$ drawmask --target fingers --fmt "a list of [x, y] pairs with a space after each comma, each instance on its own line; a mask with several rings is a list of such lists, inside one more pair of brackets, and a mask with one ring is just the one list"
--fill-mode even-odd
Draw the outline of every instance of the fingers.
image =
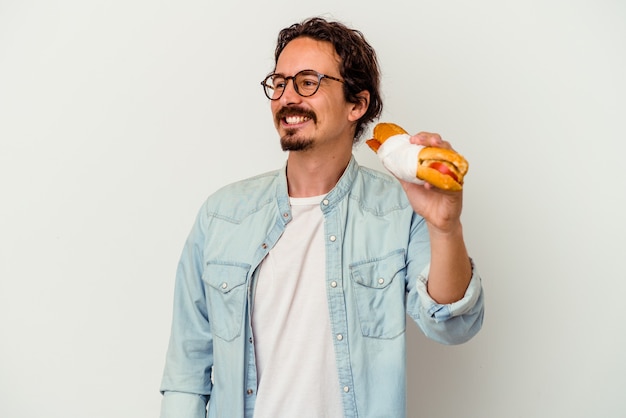
[[449, 149], [453, 149], [452, 148], [449, 142], [442, 139], [440, 135], [436, 133], [424, 132], [419, 132], [411, 137], [410, 140], [411, 143], [425, 146], [429, 146]]

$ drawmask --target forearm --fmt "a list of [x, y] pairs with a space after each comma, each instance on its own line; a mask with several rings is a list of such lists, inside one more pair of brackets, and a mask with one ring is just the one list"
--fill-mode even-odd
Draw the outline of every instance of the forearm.
[[463, 237], [462, 226], [460, 220], [455, 227], [446, 231], [442, 231], [429, 225], [429, 231], [431, 247], [431, 262], [427, 288], [429, 294], [434, 301], [441, 304], [453, 303], [463, 298], [466, 291], [472, 275], [472, 268]]

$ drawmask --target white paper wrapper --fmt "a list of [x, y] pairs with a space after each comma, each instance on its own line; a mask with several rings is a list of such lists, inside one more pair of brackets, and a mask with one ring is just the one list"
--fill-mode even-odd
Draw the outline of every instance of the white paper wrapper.
[[419, 184], [424, 184], [424, 181], [416, 177], [416, 173], [418, 161], [418, 155], [423, 146], [410, 143], [410, 135], [406, 134], [400, 134], [388, 138], [378, 149], [377, 154], [384, 167], [397, 177], [408, 182]]

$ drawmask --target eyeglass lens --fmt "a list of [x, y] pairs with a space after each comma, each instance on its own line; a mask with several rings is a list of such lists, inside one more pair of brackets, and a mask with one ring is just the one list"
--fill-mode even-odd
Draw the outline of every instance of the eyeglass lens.
[[292, 78], [296, 92], [305, 97], [313, 95], [318, 90], [320, 82], [320, 78], [319, 74], [313, 71], [302, 71], [292, 77], [288, 77], [278, 74], [271, 75], [266, 79], [264, 84], [267, 96], [272, 99], [277, 99], [281, 97], [286, 87], [288, 80]]

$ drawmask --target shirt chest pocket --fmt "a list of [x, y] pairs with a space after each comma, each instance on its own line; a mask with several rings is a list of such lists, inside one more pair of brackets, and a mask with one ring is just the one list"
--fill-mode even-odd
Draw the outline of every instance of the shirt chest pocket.
[[202, 280], [206, 283], [206, 296], [210, 318], [209, 319], [213, 335], [227, 341], [232, 340], [241, 334], [246, 303], [247, 293], [247, 277], [250, 266], [246, 264], [207, 263]]
[[393, 338], [404, 332], [406, 323], [405, 308], [405, 283], [404, 278], [406, 266], [404, 254], [404, 250], [398, 250], [380, 258], [350, 265], [350, 272], [362, 334], [367, 337], [384, 338]]

